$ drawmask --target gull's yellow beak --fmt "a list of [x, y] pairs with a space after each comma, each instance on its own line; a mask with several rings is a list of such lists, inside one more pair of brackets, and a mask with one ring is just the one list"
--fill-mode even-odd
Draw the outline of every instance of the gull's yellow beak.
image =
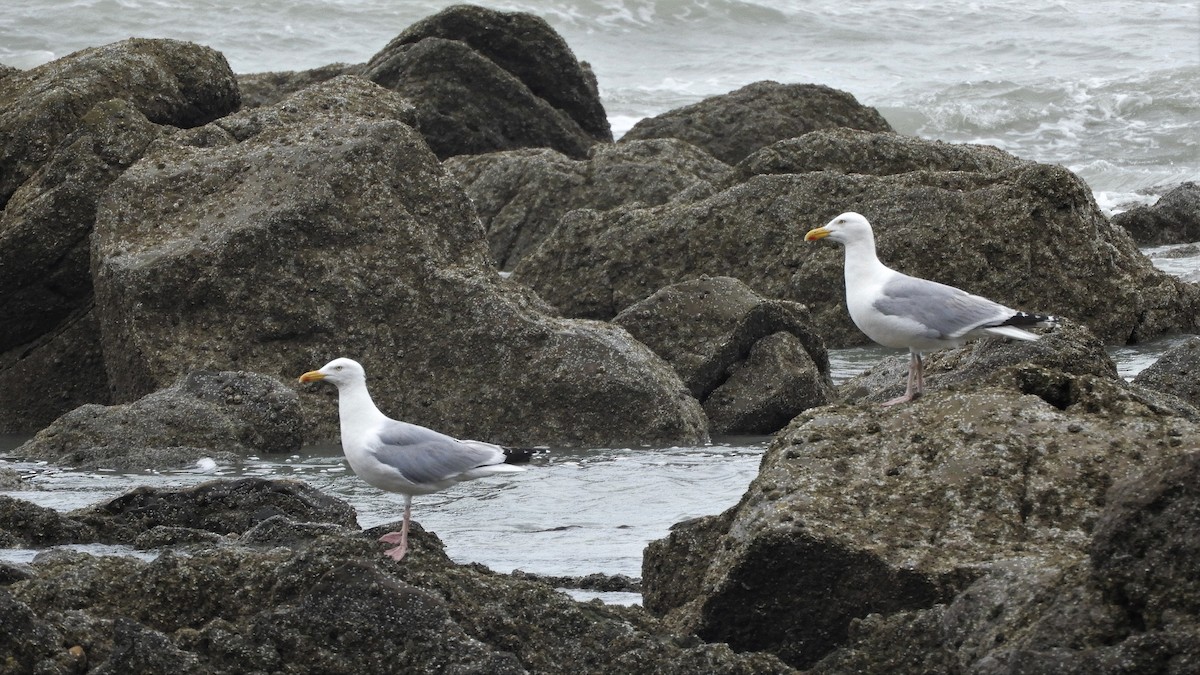
[[805, 236], [805, 241], [815, 241], [823, 238], [827, 236], [831, 233], [830, 230], [823, 226], [809, 231]]
[[318, 371], [310, 371], [303, 374], [298, 378], [300, 383], [305, 383], [317, 381], [324, 379], [325, 375]]

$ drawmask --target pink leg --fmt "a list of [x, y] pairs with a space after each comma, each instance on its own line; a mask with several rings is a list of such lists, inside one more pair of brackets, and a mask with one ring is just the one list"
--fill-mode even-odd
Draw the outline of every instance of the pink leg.
[[910, 366], [906, 389], [905, 393], [901, 396], [885, 402], [880, 405], [884, 406], [892, 406], [901, 403], [909, 402], [918, 398], [923, 394], [923, 365], [921, 356], [919, 352], [911, 351]]
[[380, 536], [379, 541], [391, 544], [398, 544], [398, 546], [387, 550], [384, 554], [399, 562], [405, 555], [407, 551], [407, 540], [411, 511], [411, 496], [405, 496], [405, 507], [402, 526], [400, 533], [393, 532]]

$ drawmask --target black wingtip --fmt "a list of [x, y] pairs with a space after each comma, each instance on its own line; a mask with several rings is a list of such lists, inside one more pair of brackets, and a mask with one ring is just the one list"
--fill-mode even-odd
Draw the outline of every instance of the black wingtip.
[[504, 447], [503, 449], [505, 456], [505, 463], [510, 464], [525, 464], [530, 463], [534, 455], [544, 452], [548, 452], [546, 448], [516, 448]]
[[997, 325], [1002, 326], [1012, 326], [1020, 328], [1038, 327], [1041, 328], [1050, 328], [1058, 325], [1060, 321], [1059, 317], [1051, 315], [1043, 315], [1030, 313], [1022, 311], [1018, 311], [1012, 317]]

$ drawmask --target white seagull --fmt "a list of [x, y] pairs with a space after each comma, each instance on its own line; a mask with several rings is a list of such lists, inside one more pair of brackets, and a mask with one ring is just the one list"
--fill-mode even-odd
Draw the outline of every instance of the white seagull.
[[381, 536], [379, 541], [398, 545], [386, 551], [386, 555], [398, 561], [407, 553], [407, 540], [413, 496], [437, 492], [459, 482], [500, 474], [518, 472], [525, 469], [508, 464], [509, 458], [503, 447], [485, 442], [457, 439], [424, 427], [391, 419], [380, 412], [369, 395], [364, 368], [357, 362], [347, 358], [337, 358], [318, 370], [307, 372], [299, 377], [300, 382], [328, 381], [338, 387], [341, 440], [344, 453], [354, 473], [373, 487], [405, 495], [405, 503], [402, 530]]
[[807, 232], [804, 240], [811, 241], [827, 238], [843, 244], [845, 251], [845, 277], [847, 309], [856, 326], [872, 340], [884, 346], [909, 349], [911, 356], [907, 387], [904, 394], [883, 404], [890, 405], [911, 401], [923, 394], [923, 375], [922, 352], [961, 345], [971, 339], [994, 335], [1024, 340], [1036, 340], [1040, 337], [1021, 327], [1051, 327], [1057, 324], [1058, 317], [1025, 313], [947, 285], [903, 274], [884, 265], [877, 257], [873, 232], [869, 221], [859, 213], [847, 212], [836, 217], [824, 226]]

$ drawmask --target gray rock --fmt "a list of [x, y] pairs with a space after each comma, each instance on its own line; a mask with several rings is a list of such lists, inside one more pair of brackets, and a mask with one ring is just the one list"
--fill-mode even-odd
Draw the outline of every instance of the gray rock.
[[1152, 246], [1200, 241], [1200, 185], [1193, 182], [1185, 182], [1164, 194], [1153, 206], [1138, 206], [1113, 216], [1111, 221], [1127, 230], [1140, 246]]
[[321, 83], [342, 75], [361, 75], [364, 66], [339, 63], [306, 70], [239, 74], [237, 78], [242, 101], [242, 109], [273, 106], [293, 94], [310, 86]]
[[52, 330], [27, 345], [9, 351], [2, 356], [3, 363], [0, 367], [0, 433], [30, 434], [45, 428], [60, 416], [85, 404], [110, 404], [111, 397], [94, 309], [89, 307], [65, 318]]
[[782, 84], [771, 81], [760, 81], [726, 94], [714, 97], [640, 121], [621, 138], [622, 142], [655, 138], [678, 138], [704, 149], [723, 162], [735, 165], [757, 150], [780, 140], [796, 137], [817, 129], [831, 127], [847, 127], [871, 131], [892, 131], [891, 125], [873, 108], [861, 105], [852, 95], [823, 85], [807, 84]]
[[[874, 613], [887, 617], [951, 602], [1002, 561], [1028, 557], [1032, 566], [1064, 571], [1083, 561], [1110, 485], [1142, 473], [1149, 464], [1199, 450], [1200, 426], [1145, 405], [1119, 379], [1064, 373], [1026, 364], [1002, 370], [981, 386], [964, 391], [933, 392], [915, 404], [896, 408], [833, 406], [805, 411], [774, 439], [759, 474], [739, 504], [723, 514], [676, 526], [668, 537], [648, 546], [643, 567], [644, 605], [677, 628], [739, 649], [771, 651], [796, 668], [809, 667], [850, 639], [851, 624]], [[1071, 399], [1055, 398], [1064, 385]], [[1042, 386], [1051, 381], [1058, 385], [1050, 393]]]
[[[269, 546], [214, 545], [190, 548], [186, 556], [168, 550], [152, 561], [58, 551], [37, 556], [32, 577], [0, 591], [0, 647], [9, 647], [16, 663], [52, 663], [65, 644], [84, 644], [91, 667], [108, 672], [358, 672], [562, 673], [563, 663], [579, 673], [792, 673], [775, 657], [764, 654], [737, 654], [724, 645], [709, 645], [673, 632], [640, 609], [576, 602], [543, 583], [496, 574], [477, 565], [459, 566], [433, 549], [415, 547], [401, 564], [385, 558], [370, 533], [342, 530], [312, 531], [313, 539]], [[437, 538], [419, 532], [418, 543]], [[43, 666], [44, 672], [72, 672]], [[130, 578], [137, 581], [136, 592], [130, 592]], [[261, 520], [258, 527], [282, 520]]]
[[1194, 331], [1200, 318], [1200, 290], [1154, 268], [1122, 230], [1114, 227], [1096, 206], [1085, 183], [1061, 167], [1024, 163], [998, 173], [919, 171], [887, 176], [818, 172], [754, 177], [700, 201], [641, 208], [570, 212], [539, 248], [524, 258], [514, 270], [513, 279], [528, 285], [568, 316], [607, 319], [666, 285], [705, 275], [736, 277], [764, 296], [806, 303], [823, 338], [830, 347], [862, 344], [867, 339], [853, 326], [845, 309], [841, 247], [803, 241], [804, 232], [851, 208], [865, 214], [874, 225], [881, 260], [899, 270], [956, 286], [1026, 311], [1057, 314], [1086, 325], [1105, 343], [1139, 341], [1173, 330]]
[[[381, 72], [380, 66], [388, 61], [398, 49], [432, 37], [461, 42], [518, 79], [532, 94], [563, 113], [596, 141], [613, 142], [611, 129], [599, 95], [595, 76], [586, 62], [579, 62], [563, 38], [542, 18], [526, 12], [501, 12], [474, 5], [454, 5], [411, 25], [371, 59], [366, 66], [368, 72]], [[481, 96], [488, 92], [475, 90], [472, 95]]]
[[112, 406], [86, 404], [64, 415], [14, 451], [19, 456], [48, 460], [55, 463], [89, 469], [104, 468], [134, 469], [159, 468], [191, 464], [203, 457], [230, 458], [236, 454], [297, 452], [301, 446], [301, 411], [297, 392], [272, 378], [254, 373], [198, 371], [180, 377], [171, 387], [152, 393], [132, 403]]
[[829, 402], [833, 394], [827, 351], [813, 329], [807, 309], [799, 304], [765, 299], [738, 280], [728, 277], [705, 277], [665, 287], [644, 300], [629, 307], [612, 320], [670, 363], [693, 395], [703, 403], [714, 433], [762, 434], [777, 431], [803, 409]]
[[798, 137], [784, 139], [756, 151], [737, 164], [732, 179], [736, 182], [743, 182], [753, 176], [830, 171], [844, 173], [861, 173], [882, 176], [918, 171], [956, 171], [996, 173], [1018, 166], [1025, 161], [992, 146], [931, 141], [912, 136], [839, 127], [815, 130]]
[[947, 604], [912, 612], [870, 616], [852, 625], [850, 642], [815, 665], [810, 672], [822, 674], [847, 672], [911, 674], [932, 672], [1116, 674], [1121, 673], [1182, 673], [1192, 671], [1200, 658], [1200, 621], [1195, 620], [1200, 601], [1195, 572], [1200, 553], [1193, 538], [1199, 493], [1196, 488], [1200, 454], [1194, 451], [1162, 459], [1111, 490], [1093, 531], [1088, 558], [1056, 565], [1028, 558], [1016, 558], [989, 565], [986, 573]]
[[53, 509], [39, 506], [27, 501], [6, 496], [0, 494], [0, 545], [6, 548], [29, 547], [42, 547], [70, 543], [93, 541], [96, 535], [94, 529], [72, 517], [66, 516]]
[[1133, 382], [1150, 389], [1178, 396], [1194, 406], [1200, 407], [1200, 338], [1190, 337], [1169, 349], [1156, 361], [1133, 378]]
[[59, 151], [59, 144], [78, 127], [80, 118], [98, 104], [115, 98], [128, 101], [153, 123], [188, 128], [204, 124], [239, 108], [239, 95], [236, 80], [223, 55], [211, 49], [187, 42], [135, 38], [101, 47], [85, 49], [40, 66], [0, 79], [0, 205], [6, 204], [16, 190]]
[[777, 332], [755, 342], [744, 360], [732, 366], [728, 378], [704, 400], [703, 407], [711, 422], [710, 429], [713, 434], [771, 434], [782, 428], [802, 411], [829, 403], [832, 391], [828, 371], [821, 372], [798, 338], [787, 332]]
[[[482, 229], [468, 199], [408, 124], [413, 110], [399, 95], [348, 75], [311, 87], [275, 107], [249, 110], [156, 147], [112, 184], [99, 213], [93, 245], [97, 309], [108, 373], [118, 401], [131, 400], [161, 386], [185, 370], [235, 368], [290, 378], [339, 356], [354, 357], [366, 366], [375, 401], [387, 414], [455, 435], [509, 443], [694, 442], [706, 437], [706, 419], [669, 367], [621, 330], [607, 325], [561, 319], [525, 288], [504, 281], [491, 265]], [[332, 387], [310, 388], [304, 394], [307, 439], [336, 438], [336, 398]]]
[[647, 206], [665, 203], [687, 188], [717, 180], [730, 168], [692, 145], [672, 139], [594, 145], [587, 160], [575, 160], [551, 149], [527, 149], [476, 155], [464, 155], [447, 159], [442, 165], [465, 187], [485, 226], [493, 258], [501, 269], [511, 269], [523, 255], [535, 248], [556, 227], [559, 220], [567, 211], [583, 208], [604, 210], [634, 203]]
[[[1073, 375], [1090, 375], [1107, 378], [1118, 378], [1118, 371], [1101, 341], [1086, 327], [1068, 320], [1053, 329], [1036, 331], [1041, 337], [1036, 341], [1009, 340], [997, 337], [972, 341], [961, 347], [932, 352], [924, 357], [925, 391], [944, 389], [963, 389], [976, 386], [1004, 367], [1027, 362]], [[910, 358], [906, 352], [886, 359], [869, 370], [845, 382], [838, 387], [839, 400], [851, 403], [881, 403], [903, 394], [906, 387]]]

